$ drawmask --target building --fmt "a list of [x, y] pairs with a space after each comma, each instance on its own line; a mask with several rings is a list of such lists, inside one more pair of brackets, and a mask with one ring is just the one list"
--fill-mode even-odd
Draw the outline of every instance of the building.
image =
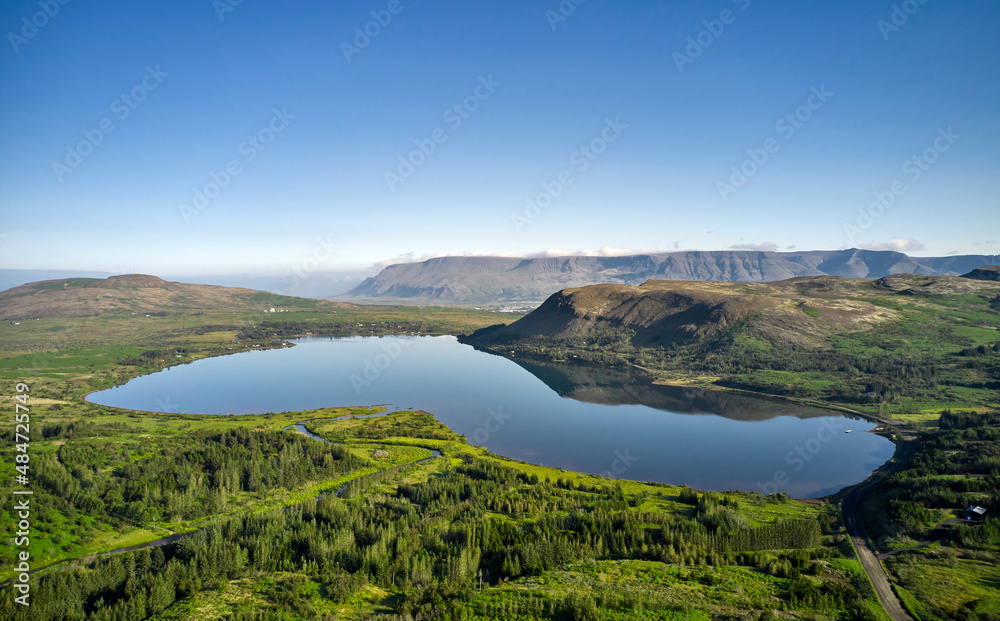
[[967, 520], [980, 520], [984, 519], [986, 513], [986, 509], [980, 506], [968, 506], [963, 513], [962, 517]]

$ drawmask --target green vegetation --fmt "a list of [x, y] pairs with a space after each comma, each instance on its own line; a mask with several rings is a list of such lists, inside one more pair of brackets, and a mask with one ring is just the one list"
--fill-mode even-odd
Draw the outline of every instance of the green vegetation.
[[[928, 545], [891, 556], [886, 563], [911, 614], [922, 621], [941, 619], [996, 618], [1000, 609], [1000, 522], [997, 516], [1000, 509], [1000, 413], [941, 412], [939, 429], [925, 433], [916, 443], [915, 452], [907, 468], [886, 479], [868, 501], [865, 513], [869, 518], [866, 528], [880, 543], [884, 552], [904, 550], [921, 542], [933, 542]], [[956, 519], [967, 506], [981, 506], [987, 509], [987, 518], [981, 522]], [[950, 518], [939, 530], [934, 527]]]
[[[790, 397], [828, 401], [887, 418], [920, 421], [925, 411], [954, 407], [996, 407], [1000, 401], [1000, 287], [959, 278], [898, 275], [874, 282], [832, 278], [759, 284], [752, 292], [731, 283], [652, 283], [639, 290], [606, 285], [567, 291], [558, 302], [550, 302], [514, 324], [481, 329], [465, 340], [477, 346], [545, 360], [574, 360], [605, 366], [638, 366], [666, 383], [709, 384]], [[804, 292], [813, 296], [807, 306], [799, 298]]]
[[[82, 402], [82, 395], [165, 367], [234, 352], [281, 346], [292, 336], [469, 333], [504, 316], [456, 309], [334, 306], [289, 298], [282, 314], [250, 310], [152, 310], [148, 316], [110, 312], [90, 318], [47, 318], [0, 325], [0, 377], [11, 387], [1, 401], [13, 412], [15, 381], [26, 382], [31, 413], [32, 567], [64, 561], [33, 575], [31, 608], [0, 600], [0, 617], [27, 620], [363, 619], [586, 620], [771, 618], [886, 619], [841, 524], [837, 505], [740, 492], [704, 493], [684, 487], [613, 480], [517, 462], [472, 445], [427, 413], [341, 408], [250, 416], [199, 416], [122, 411]], [[741, 316], [713, 335], [654, 344], [640, 328], [603, 325], [588, 334], [511, 341], [522, 354], [648, 368], [661, 379], [706, 381], [808, 400], [818, 398], [914, 421], [940, 421], [940, 428], [922, 431], [912, 462], [868, 496], [866, 527], [888, 552], [915, 545], [964, 504], [981, 504], [995, 516], [1000, 469], [999, 416], [990, 410], [1000, 384], [998, 305], [979, 295], [892, 296], [865, 289], [850, 301], [893, 315], [874, 330], [845, 321], [836, 332], [785, 342], [767, 324], [766, 309]], [[886, 559], [901, 598], [917, 619], [994, 619], [998, 612], [998, 523], [993, 518], [978, 526], [956, 525], [931, 544]], [[814, 324], [836, 318], [843, 300], [830, 297], [786, 310], [797, 320]], [[9, 503], [0, 508], [0, 538], [11, 542], [15, 520]], [[4, 579], [12, 577], [14, 546], [0, 548]], [[12, 499], [15, 471], [0, 471], [0, 493]], [[942, 406], [977, 405], [976, 412], [938, 414]], [[325, 443], [286, 428], [301, 421]], [[18, 450], [9, 443], [0, 448], [4, 461], [12, 464]], [[98, 554], [156, 540], [155, 547]], [[743, 294], [764, 295], [769, 286], [761, 284]], [[66, 287], [81, 290], [95, 284], [85, 280]]]
[[[65, 319], [39, 320], [4, 352], [6, 379], [27, 381], [34, 434], [30, 451], [35, 530], [30, 548], [33, 566], [79, 558], [34, 575], [31, 612], [5, 601], [4, 618], [203, 619], [216, 612], [235, 618], [398, 618], [446, 614], [476, 619], [539, 618], [671, 619], [731, 616], [736, 609], [785, 609], [810, 617], [832, 608], [847, 618], [865, 615], [874, 600], [854, 587], [852, 575], [833, 564], [846, 550], [831, 507], [816, 509], [779, 496], [740, 493], [700, 494], [685, 488], [606, 479], [510, 461], [473, 446], [425, 413], [397, 412], [371, 419], [372, 410], [333, 408], [309, 412], [219, 417], [129, 412], [79, 402], [82, 393], [150, 371], [207, 356], [279, 344], [236, 322], [210, 314], [155, 317], [136, 330], [133, 318], [84, 317], [65, 330]], [[480, 313], [431, 309], [409, 318], [427, 330], [429, 321], [463, 318], [467, 325], [496, 318]], [[405, 331], [404, 312], [375, 309], [361, 327]], [[155, 540], [175, 533], [195, 533], [165, 545], [91, 559], [85, 555]], [[319, 312], [306, 326], [289, 317], [289, 332], [335, 330], [346, 326]], [[283, 429], [301, 420], [335, 444], [322, 443]], [[9, 497], [15, 484], [9, 469], [0, 477], [0, 489]], [[39, 344], [51, 344], [51, 334], [60, 334], [59, 346], [37, 355]], [[15, 523], [8, 507], [3, 507], [3, 529]], [[13, 547], [2, 549], [4, 567], [11, 567]], [[9, 461], [15, 450], [8, 444], [2, 452]], [[345, 487], [340, 497], [319, 495]], [[427, 460], [433, 448], [444, 457]]]
[[[132, 377], [211, 356], [286, 344], [269, 338], [240, 338], [241, 330], [253, 329], [254, 313], [186, 313], [154, 317], [112, 316], [43, 319], [0, 325], [0, 377], [10, 388], [0, 402], [13, 411], [13, 385], [20, 381], [30, 386], [31, 470], [38, 532], [30, 539], [33, 567], [104, 550], [155, 540], [175, 532], [190, 531], [216, 516], [288, 505], [339, 487], [356, 478], [398, 465], [397, 457], [411, 460], [430, 455], [426, 450], [394, 451], [392, 459], [372, 458], [370, 453], [326, 447], [281, 429], [304, 418], [371, 412], [331, 409], [309, 414], [270, 414], [253, 417], [168, 415], [120, 411], [81, 402], [84, 394], [126, 382]], [[447, 309], [409, 310], [383, 307], [349, 308], [351, 323], [384, 333], [404, 332], [395, 326], [405, 323], [424, 333], [441, 330], [449, 321], [457, 331], [497, 320], [493, 313]], [[336, 309], [311, 313], [307, 320], [296, 319], [296, 329], [324, 326], [332, 333], [341, 322]], [[1, 579], [12, 575], [13, 548], [0, 547]], [[0, 488], [11, 498], [14, 470], [0, 472]], [[3, 507], [0, 535], [9, 539], [10, 507]], [[9, 464], [14, 460], [13, 445], [5, 443], [0, 452]], [[13, 415], [0, 424], [12, 438]], [[285, 319], [292, 313], [280, 313], [276, 318]]]
[[[349, 463], [351, 450], [378, 435], [380, 442], [365, 449], [388, 453], [414, 450], [406, 443], [397, 446], [391, 434], [404, 433], [410, 442], [432, 442], [446, 457], [417, 464], [410, 462], [363, 481], [339, 498], [307, 499], [285, 510], [235, 512], [172, 544], [109, 556], [44, 574], [38, 579], [32, 612], [7, 607], [11, 619], [120, 618], [201, 619], [222, 607], [231, 618], [318, 618], [348, 611], [356, 618], [521, 618], [664, 619], [729, 617], [732, 610], [787, 610], [809, 619], [826, 614], [867, 618], [872, 597], [855, 573], [838, 564], [846, 547], [831, 506], [812, 508], [779, 495], [766, 498], [755, 493], [700, 494], [687, 488], [616, 481], [511, 462], [469, 445], [424, 413], [401, 412], [378, 418], [316, 421], [315, 425], [346, 442], [341, 448], [286, 433], [234, 429], [218, 435], [207, 430], [188, 436], [192, 444], [224, 473], [239, 459], [252, 469], [257, 448], [287, 453], [295, 447], [326, 463]], [[55, 430], [68, 441], [95, 431], [68, 425]], [[150, 463], [146, 470], [160, 472], [155, 456], [139, 454], [133, 464]], [[271, 467], [271, 477], [282, 471], [280, 458]], [[145, 476], [136, 474], [129, 481], [140, 484]], [[189, 468], [179, 459], [175, 472]]]

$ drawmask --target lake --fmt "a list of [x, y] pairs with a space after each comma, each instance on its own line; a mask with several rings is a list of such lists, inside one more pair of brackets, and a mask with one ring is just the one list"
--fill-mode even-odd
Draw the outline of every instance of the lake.
[[493, 355], [459, 343], [455, 337], [297, 338], [295, 347], [242, 353], [202, 360], [133, 379], [125, 385], [92, 394], [87, 400], [101, 405], [149, 411], [201, 414], [250, 414], [318, 409], [323, 407], [385, 405], [391, 410], [425, 410], [457, 432], [498, 454], [536, 464], [616, 478], [682, 484], [705, 490], [736, 489], [787, 493], [797, 498], [817, 498], [861, 481], [893, 455], [893, 443], [868, 431], [873, 423], [779, 400], [758, 399], [712, 391], [654, 385], [642, 375], [573, 365], [541, 364]]

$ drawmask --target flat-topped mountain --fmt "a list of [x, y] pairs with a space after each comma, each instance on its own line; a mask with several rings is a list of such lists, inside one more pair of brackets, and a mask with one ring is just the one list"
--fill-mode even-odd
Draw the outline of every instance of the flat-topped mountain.
[[100, 279], [94, 278], [75, 278], [28, 283], [0, 293], [0, 319], [20, 319], [42, 317], [76, 317], [111, 314], [238, 310], [261, 310], [277, 306], [308, 308], [324, 305], [335, 307], [344, 305], [340, 303], [288, 297], [250, 289], [170, 282], [151, 275], [129, 274]]
[[750, 282], [771, 282], [796, 277], [830, 275], [854, 278], [878, 278], [897, 273], [957, 276], [989, 264], [1000, 263], [999, 256], [973, 255], [934, 258], [909, 256], [898, 252], [850, 249], [835, 251], [775, 252], [751, 251], [699, 251], [612, 257], [581, 256], [529, 259], [497, 257], [443, 257], [422, 262], [392, 265], [362, 283], [340, 299], [448, 304], [480, 304], [540, 301], [559, 290], [596, 284], [638, 285], [651, 279], [664, 280]]

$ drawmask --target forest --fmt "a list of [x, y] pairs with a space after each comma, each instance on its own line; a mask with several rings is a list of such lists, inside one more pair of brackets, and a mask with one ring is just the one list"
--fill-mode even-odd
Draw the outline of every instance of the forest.
[[[205, 431], [193, 432], [185, 443], [173, 443], [158, 449], [149, 441], [109, 451], [103, 446], [81, 442], [62, 445], [57, 453], [42, 453], [32, 463], [34, 480], [53, 494], [44, 496], [61, 513], [81, 512], [88, 515], [140, 526], [156, 522], [181, 522], [230, 510], [231, 499], [264, 489], [294, 489], [309, 481], [335, 478], [367, 464], [341, 447], [324, 447], [300, 435], [280, 432], [255, 432], [245, 426], [220, 433]], [[43, 438], [55, 440], [92, 433], [98, 430], [79, 423], [46, 425], [42, 430]], [[102, 477], [99, 472], [111, 470], [114, 475]]]
[[[677, 499], [690, 509], [675, 513], [651, 508], [648, 494], [627, 494], [621, 483], [586, 486], [569, 480], [543, 480], [492, 460], [465, 456], [440, 477], [344, 499], [329, 495], [282, 510], [239, 516], [213, 524], [171, 544], [114, 555], [83, 566], [47, 573], [38, 582], [32, 608], [6, 608], [5, 618], [116, 620], [177, 617], [155, 615], [192, 605], [199, 593], [225, 591], [244, 580], [259, 581], [266, 576], [284, 576], [267, 588], [273, 602], [264, 609], [250, 605], [230, 612], [229, 619], [289, 618], [322, 619], [324, 606], [340, 605], [365, 587], [397, 593], [388, 609], [368, 616], [373, 619], [508, 619], [513, 618], [600, 619], [640, 613], [654, 619], [685, 609], [660, 591], [637, 588], [611, 589], [596, 596], [572, 590], [499, 600], [486, 596], [492, 588], [566, 566], [597, 561], [651, 561], [684, 568], [690, 581], [719, 584], [719, 567], [741, 567], [775, 582], [773, 594], [754, 603], [789, 610], [841, 610], [840, 618], [873, 618], [862, 596], [870, 587], [861, 579], [838, 579], [830, 561], [843, 558], [845, 549], [836, 534], [836, 513], [825, 509], [814, 519], [781, 519], [753, 526], [740, 511], [740, 505], [787, 503], [785, 499], [737, 492], [716, 494], [682, 490]], [[217, 468], [227, 468], [229, 460], [221, 446], [215, 455]], [[222, 445], [236, 433], [205, 440]]]
[[[938, 428], [923, 435], [916, 442], [915, 451], [906, 468], [885, 480], [870, 503], [869, 515], [884, 517], [871, 520], [870, 531], [883, 535], [878, 538], [884, 553], [894, 553], [886, 559], [887, 566], [900, 582], [898, 589], [911, 610], [920, 617], [954, 620], [1000, 618], [1000, 501], [1000, 414], [946, 410], [941, 412]], [[961, 519], [960, 514], [968, 506], [980, 506], [987, 509], [985, 521], [977, 522]]]

